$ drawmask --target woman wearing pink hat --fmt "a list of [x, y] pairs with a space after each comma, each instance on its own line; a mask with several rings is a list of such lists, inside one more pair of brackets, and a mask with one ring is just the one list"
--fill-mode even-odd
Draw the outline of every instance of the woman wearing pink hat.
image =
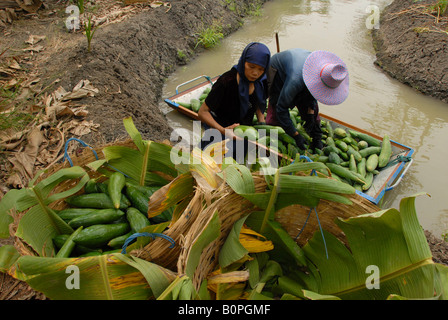
[[302, 119], [306, 122], [304, 127], [312, 139], [310, 149], [322, 149], [322, 145], [318, 101], [327, 105], [336, 105], [342, 103], [348, 96], [349, 77], [347, 67], [341, 59], [332, 53], [325, 51], [317, 51], [311, 52], [300, 48], [296, 48], [277, 53], [271, 57], [271, 65], [268, 71], [269, 91], [269, 103], [266, 120], [267, 125], [280, 125], [288, 134], [294, 138], [298, 147], [302, 150], [306, 149], [305, 140], [298, 132], [289, 116], [289, 110], [297, 106]]

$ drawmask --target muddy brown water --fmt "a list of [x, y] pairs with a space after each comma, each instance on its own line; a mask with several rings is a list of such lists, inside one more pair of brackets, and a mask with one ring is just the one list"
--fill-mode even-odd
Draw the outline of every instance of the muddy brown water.
[[[200, 75], [214, 76], [223, 73], [236, 63], [243, 49], [249, 42], [256, 41], [265, 43], [274, 54], [277, 50], [275, 35], [278, 31], [280, 50], [298, 47], [314, 50], [325, 50], [334, 52], [347, 63], [350, 73], [350, 94], [345, 102], [337, 106], [320, 105], [321, 112], [382, 136], [387, 133], [391, 139], [414, 149], [413, 163], [400, 183], [392, 190], [386, 192], [384, 199], [379, 205], [383, 208], [398, 208], [401, 198], [425, 191], [428, 195], [421, 196], [416, 199], [416, 210], [422, 227], [439, 237], [448, 230], [448, 192], [447, 185], [448, 171], [446, 165], [448, 157], [447, 141], [448, 133], [448, 105], [433, 98], [425, 96], [389, 77], [380, 69], [374, 65], [375, 54], [370, 33], [382, 9], [392, 1], [348, 0], [287, 0], [266, 2], [261, 11], [261, 16], [252, 18], [239, 30], [223, 40], [219, 46], [206, 51], [170, 76], [164, 89], [163, 97], [167, 98], [175, 94], [176, 86]], [[181, 128], [192, 129], [192, 121], [170, 109], [162, 100], [160, 106], [173, 128]], [[187, 86], [178, 89], [184, 90]]]

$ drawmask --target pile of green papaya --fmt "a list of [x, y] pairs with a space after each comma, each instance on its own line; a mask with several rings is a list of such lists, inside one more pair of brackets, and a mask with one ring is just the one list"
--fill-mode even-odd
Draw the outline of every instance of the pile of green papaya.
[[205, 100], [211, 90], [211, 87], [206, 87], [198, 98], [192, 98], [191, 97], [190, 102], [177, 102], [179, 105], [195, 112], [198, 112], [201, 106]]
[[[375, 175], [389, 163], [392, 153], [392, 149], [389, 135], [384, 135], [383, 140], [379, 140], [367, 134], [356, 131], [351, 129], [340, 127], [333, 128], [331, 121], [321, 120], [320, 126], [323, 133], [322, 140], [324, 146], [322, 150], [316, 149], [314, 150], [308, 149], [304, 151], [299, 149], [296, 144], [294, 139], [290, 136], [279, 126], [261, 125], [257, 124], [257, 119], [255, 115], [253, 121], [253, 126], [245, 126], [241, 125], [234, 128], [234, 134], [240, 137], [248, 139], [264, 145], [292, 159], [296, 159], [297, 155], [306, 155], [313, 161], [317, 161], [325, 163], [330, 170], [334, 178], [347, 183], [354, 187], [358, 190], [363, 192], [368, 190], [371, 186]], [[305, 130], [304, 124], [296, 107], [289, 111], [291, 120], [299, 132], [309, 145], [312, 139]], [[274, 140], [270, 134], [271, 130], [277, 130], [277, 135], [278, 139]], [[265, 129], [266, 135], [260, 136], [258, 129]]]
[[[241, 125], [234, 128], [234, 135], [254, 141], [293, 159], [299, 154], [308, 156], [310, 160], [324, 162], [331, 171], [332, 176], [355, 187], [359, 191], [366, 191], [371, 187], [374, 175], [379, 173], [380, 169], [386, 166], [392, 154], [392, 150], [389, 137], [386, 133], [382, 141], [367, 134], [340, 127], [334, 128], [329, 121], [321, 120], [321, 128], [323, 132], [322, 141], [325, 147], [321, 150], [314, 150], [308, 149], [304, 152], [298, 148], [294, 139], [285, 132], [283, 127], [257, 124], [258, 120], [255, 114], [251, 126]], [[309, 145], [312, 139], [306, 131], [298, 110], [296, 107], [289, 111], [290, 118], [299, 133]], [[178, 104], [196, 112], [197, 112], [212, 88], [207, 87], [198, 98], [192, 98], [189, 103], [178, 102]], [[277, 130], [277, 139], [274, 140], [270, 134], [271, 130]], [[260, 129], [266, 130], [266, 135], [259, 135]]]
[[325, 163], [332, 173], [333, 177], [351, 185], [356, 189], [363, 192], [368, 190], [371, 186], [375, 175], [388, 164], [392, 155], [392, 147], [389, 135], [385, 134], [382, 140], [377, 139], [367, 134], [351, 129], [339, 127], [333, 128], [329, 121], [321, 120], [321, 128], [323, 132], [323, 140], [324, 148], [321, 150], [309, 150], [310, 154], [308, 155], [311, 160]]
[[105, 180], [99, 183], [99, 178], [91, 179], [86, 183], [83, 194], [72, 196], [64, 200], [70, 206], [56, 213], [76, 231], [71, 234], [64, 234], [58, 235], [52, 239], [57, 250], [56, 257], [88, 256], [106, 254], [113, 252], [120, 252], [125, 242], [132, 234], [140, 232], [144, 228], [152, 224], [163, 223], [172, 219], [172, 209], [167, 210], [157, 216], [151, 218], [147, 216], [150, 196], [162, 186], [142, 186], [130, 181], [121, 172], [114, 172]]

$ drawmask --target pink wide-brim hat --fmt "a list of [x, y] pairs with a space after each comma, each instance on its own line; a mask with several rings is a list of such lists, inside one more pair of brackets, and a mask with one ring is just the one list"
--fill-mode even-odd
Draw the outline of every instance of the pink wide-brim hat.
[[347, 97], [349, 93], [349, 76], [346, 64], [336, 55], [330, 52], [318, 50], [320, 51], [313, 51], [307, 58], [304, 64], [302, 72], [304, 81], [308, 89], [315, 99], [324, 104], [329, 105], [337, 105], [343, 102]]

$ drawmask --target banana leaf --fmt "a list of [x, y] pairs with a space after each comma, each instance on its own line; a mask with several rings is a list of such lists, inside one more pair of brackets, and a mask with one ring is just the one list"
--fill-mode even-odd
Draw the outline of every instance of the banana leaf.
[[262, 235], [244, 226], [247, 216], [235, 222], [225, 242], [221, 248], [219, 254], [219, 263], [221, 268], [225, 269], [236, 262], [241, 263], [245, 257], [252, 253], [259, 253], [272, 250], [274, 247], [271, 241], [267, 240], [260, 240], [259, 238], [267, 239]]
[[247, 217], [244, 217], [235, 222], [226, 240], [219, 253], [219, 263], [221, 268], [225, 268], [229, 266], [233, 263], [240, 260], [250, 252], [240, 243], [239, 238], [240, 232], [243, 225]]
[[20, 202], [21, 198], [26, 197], [26, 193], [21, 190], [17, 189], [12, 189], [6, 193], [3, 197], [0, 202], [0, 238], [5, 239], [10, 237], [9, 225], [14, 221], [13, 217], [9, 214], [10, 210], [15, 207], [16, 202]]
[[[296, 284], [288, 293], [294, 294], [301, 290], [302, 295], [313, 298], [320, 298], [309, 293], [314, 292], [326, 298], [332, 297], [343, 299], [386, 299], [397, 296], [408, 299], [446, 299], [448, 295], [447, 277], [448, 267], [433, 263], [431, 253], [422, 229], [418, 221], [415, 210], [415, 198], [421, 194], [401, 199], [400, 211], [392, 208], [374, 213], [362, 215], [345, 220], [339, 219], [336, 222], [346, 235], [349, 245], [349, 249], [330, 233], [324, 231], [328, 253], [328, 259], [326, 258], [323, 239], [320, 233], [316, 233], [313, 238], [302, 248], [309, 263], [309, 273], [295, 272], [292, 276]], [[372, 287], [369, 283], [371, 276], [377, 276], [378, 287]], [[378, 270], [379, 274], [369, 273], [371, 265]]]
[[155, 264], [138, 258], [134, 256], [128, 255], [117, 254], [117, 256], [120, 260], [137, 269], [138, 269], [145, 278], [151, 289], [153, 293], [155, 298], [158, 298], [168, 287], [175, 278], [173, 273], [169, 270], [163, 268]]
[[[288, 265], [293, 265], [295, 269], [300, 266], [305, 266], [307, 263], [304, 252], [279, 223], [273, 220], [267, 220], [265, 228], [262, 234], [273, 243], [275, 249], [269, 252], [270, 258], [280, 263], [284, 263]], [[259, 230], [264, 220], [265, 212], [261, 211], [254, 211], [246, 218], [246, 224], [251, 228], [255, 230]]]
[[274, 248], [272, 241], [266, 239], [266, 237], [246, 227], [244, 225], [240, 232], [239, 239], [240, 242], [243, 246], [250, 253], [259, 253], [273, 250]]
[[[76, 166], [69, 168], [61, 169], [45, 179], [34, 185], [38, 175], [30, 182], [29, 187], [20, 189], [13, 189], [6, 194], [0, 203], [0, 216], [2, 216], [2, 230], [6, 229], [11, 220], [5, 217], [10, 212], [14, 210], [20, 212], [28, 210], [20, 220], [15, 235], [23, 239], [40, 256], [54, 256], [54, 249], [52, 238], [59, 234], [71, 234], [74, 230], [56, 214], [48, 205], [56, 201], [72, 195], [82, 189], [89, 179], [88, 174], [80, 167]], [[62, 181], [79, 179], [76, 185], [71, 188], [59, 193], [51, 193]]]
[[222, 283], [217, 285], [216, 294], [216, 300], [238, 300], [242, 298], [246, 284], [243, 282], [238, 282], [236, 283]]
[[349, 185], [333, 179], [324, 178], [316, 176], [306, 176], [292, 174], [299, 172], [307, 172], [311, 170], [317, 170], [328, 169], [323, 163], [294, 163], [276, 170], [272, 176], [265, 175], [269, 190], [262, 193], [255, 193], [254, 181], [249, 169], [241, 165], [229, 165], [223, 172], [223, 176], [227, 184], [237, 193], [265, 211], [265, 215], [264, 220], [258, 231], [263, 233], [267, 219], [273, 219], [275, 212], [285, 207], [296, 204], [307, 206], [312, 208], [316, 207], [321, 199], [324, 199], [345, 204], [351, 204], [351, 201], [344, 196], [350, 194], [355, 194], [355, 189]]
[[214, 271], [208, 275], [206, 283], [207, 283], [207, 288], [209, 291], [214, 293], [214, 300], [233, 300], [242, 299], [245, 294], [245, 289], [247, 285], [247, 282], [250, 277], [250, 273], [249, 270], [237, 270], [225, 271], [219, 268]]
[[191, 280], [188, 276], [185, 275], [181, 276], [177, 276], [165, 290], [158, 296], [157, 300], [192, 300], [197, 298], [197, 294], [194, 288], [193, 284]]
[[20, 255], [17, 250], [13, 245], [4, 245], [0, 247], [0, 272], [7, 272], [20, 256]]
[[[258, 299], [262, 299], [265, 295], [261, 295], [262, 291], [265, 287], [268, 282], [278, 277], [283, 275], [283, 271], [279, 263], [273, 260], [269, 260], [263, 265], [258, 263], [257, 259], [252, 260], [257, 262], [253, 264], [251, 260], [247, 263], [252, 270], [258, 275], [258, 277], [254, 277], [250, 279], [249, 283], [252, 289], [249, 295], [248, 299], [251, 300]], [[253, 270], [257, 268], [259, 270]]]
[[155, 192], [153, 194], [150, 198], [148, 210], [148, 217], [150, 218], [159, 214], [168, 209], [192, 195], [194, 191], [194, 180], [191, 173], [181, 174], [172, 181]]
[[262, 209], [266, 209], [272, 192], [260, 193], [255, 193], [255, 185], [252, 174], [248, 168], [244, 166], [237, 164], [231, 164], [226, 167], [222, 172], [221, 176], [225, 181], [232, 189], [232, 190], [253, 203]]
[[125, 128], [137, 147], [137, 150], [129, 147], [116, 145], [106, 147], [102, 150], [108, 165], [115, 170], [119, 171], [138, 182], [141, 185], [163, 185], [169, 182], [166, 178], [157, 173], [160, 172], [172, 178], [176, 177], [178, 173], [174, 165], [170, 160], [170, 154], [172, 147], [168, 145], [142, 139], [141, 135], [136, 128], [131, 117], [123, 119]]
[[219, 218], [217, 210], [208, 222], [201, 233], [195, 241], [191, 246], [187, 257], [187, 261], [186, 265], [185, 270], [186, 275], [191, 279], [193, 279], [194, 274], [198, 266], [200, 261], [200, 257], [204, 249], [213, 241], [217, 239], [220, 233], [220, 223]]
[[189, 165], [189, 170], [195, 179], [197, 184], [206, 190], [214, 190], [219, 186], [221, 182], [221, 178], [217, 174], [222, 170], [219, 166], [211, 156], [202, 151], [198, 148], [194, 148], [191, 155], [191, 159]]
[[58, 300], [127, 300], [144, 300], [154, 297], [154, 293], [162, 293], [175, 277], [172, 272], [152, 263], [133, 257], [116, 253], [112, 254], [80, 258], [55, 258], [28, 256], [23, 256], [18, 259], [13, 276], [18, 279], [25, 281], [34, 289], [44, 293], [47, 298]]

